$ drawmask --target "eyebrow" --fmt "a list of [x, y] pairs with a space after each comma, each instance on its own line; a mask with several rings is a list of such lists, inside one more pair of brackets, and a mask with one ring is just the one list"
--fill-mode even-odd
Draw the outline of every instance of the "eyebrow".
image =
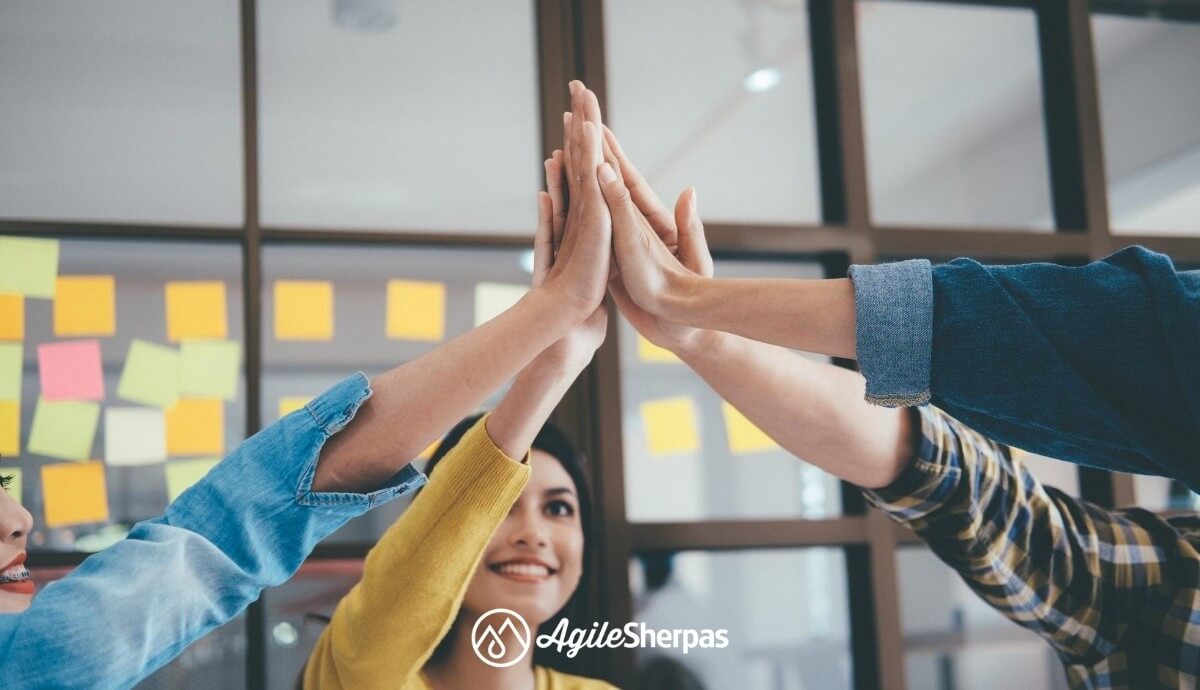
[[556, 487], [548, 489], [543, 492], [543, 496], [568, 495], [572, 495], [575, 493], [570, 487]]

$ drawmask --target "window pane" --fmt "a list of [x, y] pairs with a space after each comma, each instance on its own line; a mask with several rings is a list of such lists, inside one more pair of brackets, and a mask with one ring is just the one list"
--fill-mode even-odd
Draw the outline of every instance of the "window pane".
[[[693, 649], [685, 656], [677, 649], [638, 649], [638, 665], [643, 687], [766, 688], [851, 688], [851, 660], [844, 552], [836, 549], [813, 548], [780, 550], [750, 550], [724, 553], [692, 552], [642, 554], [631, 561], [631, 578], [635, 604], [634, 620], [651, 629], [726, 629], [730, 646], [723, 649]], [[699, 678], [700, 684], [688, 684], [684, 680], [689, 674]]]
[[1065, 673], [1050, 646], [1035, 634], [1001, 616], [963, 583], [956, 573], [925, 548], [904, 548], [897, 551], [902, 626], [905, 638], [908, 687], [934, 689], [1011, 687], [1026, 690], [1066, 690]]
[[[240, 615], [184, 649], [178, 657], [133, 687], [139, 690], [239, 690], [246, 687], [246, 644], [244, 615]], [[39, 591], [47, 585], [68, 575], [72, 569], [68, 567], [30, 567], [30, 574]]]
[[[263, 373], [261, 418], [265, 424], [280, 418], [281, 405], [302, 403], [358, 370], [373, 377], [420, 355], [439, 344], [471, 329], [489, 306], [513, 298], [530, 284], [533, 254], [524, 250], [268, 245], [263, 252]], [[374, 541], [399, 515], [407, 501], [397, 500], [356, 519], [330, 538], [335, 541]], [[429, 309], [403, 309], [409, 296]], [[322, 289], [329, 290], [328, 302], [320, 303]], [[290, 330], [298, 320], [308, 331]], [[303, 288], [319, 285], [316, 297]], [[389, 320], [389, 303], [397, 317]], [[443, 305], [436, 304], [440, 287]], [[488, 403], [489, 407], [499, 400], [498, 394]]]
[[1134, 483], [1135, 506], [1153, 511], [1169, 511], [1173, 510], [1194, 511], [1200, 508], [1200, 495], [1192, 492], [1183, 484], [1164, 477], [1144, 475], [1132, 475]]
[[86, 0], [0, 1], [0, 159], [0, 213], [9, 218], [240, 225], [243, 218], [238, 3], [232, 0], [202, 1], [115, 0], [99, 3]]
[[[262, 198], [262, 222], [268, 225], [334, 228], [530, 232], [536, 220], [535, 192], [542, 187], [534, 12], [531, 2], [466, 2], [440, 3], [397, 0], [391, 3], [301, 2], [266, 0], [258, 3]], [[355, 5], [389, 8], [375, 29], [356, 28], [354, 20], [333, 8]]]
[[[758, 518], [826, 518], [840, 513], [840, 483], [833, 476], [795, 458], [765, 438], [723, 402], [702, 379], [683, 363], [648, 343], [622, 317], [620, 328], [620, 348], [627, 517], [634, 522]], [[744, 261], [719, 261], [716, 272], [723, 277], [762, 277], [819, 278], [823, 272], [818, 264]]]
[[1105, 163], [1109, 188], [1110, 225], [1121, 232], [1200, 233], [1200, 120], [1200, 83], [1195, 74], [1200, 61], [1200, 24], [1109, 16], [1093, 16], [1092, 23], [1099, 87]]
[[[196, 442], [208, 447], [169, 444], [165, 439], [166, 408], [118, 396], [118, 388], [134, 339], [179, 352], [181, 343], [167, 339], [167, 285], [218, 284], [210, 305], [224, 301], [226, 337], [240, 350], [243, 331], [240, 248], [235, 243], [153, 242], [66, 239], [60, 242], [58, 267], [59, 283], [56, 299], [24, 298], [23, 366], [19, 405], [19, 454], [0, 458], [0, 466], [20, 468], [23, 487], [21, 501], [33, 515], [35, 525], [29, 539], [29, 549], [96, 551], [120, 537], [137, 521], [161, 515], [168, 502], [168, 472], [175, 476], [179, 462], [195, 457], [222, 456], [243, 440], [245, 432], [244, 370], [238, 363], [232, 400], [208, 395], [184, 395], [215, 401], [221, 420], [213, 424], [211, 415]], [[76, 411], [64, 418], [67, 430], [87, 429], [80, 442], [87, 443], [93, 423], [95, 431], [84, 457], [67, 459], [46, 453], [59, 449], [48, 448], [31, 438], [39, 396], [46, 394], [40, 378], [39, 346], [98, 342], [104, 394], [94, 423]], [[57, 491], [81, 479], [71, 476], [50, 485], [52, 514], [48, 514], [43, 471], [44, 466], [71, 466], [74, 459], [104, 461], [102, 488], [94, 475], [84, 477], [97, 492], [87, 495], [96, 508], [105, 508], [109, 519], [55, 518], [54, 508], [82, 502], [81, 496]], [[112, 277], [111, 294], [85, 283], [85, 292], [65, 290], [61, 279], [75, 276]], [[79, 317], [105, 308], [110, 305], [114, 315], [108, 325]], [[66, 358], [53, 367], [46, 361], [47, 373], [84, 359]], [[121, 415], [129, 411], [158, 416], [155, 422]], [[108, 439], [108, 429], [119, 430], [120, 438]], [[80, 324], [92, 329], [92, 335], [81, 334]], [[74, 304], [76, 319], [66, 317]], [[164, 463], [161, 453], [165, 445], [168, 458]], [[112, 335], [100, 334], [110, 325]]]
[[326, 625], [324, 620], [332, 615], [338, 603], [362, 577], [363, 561], [355, 559], [310, 560], [287, 582], [266, 592], [263, 598], [266, 611], [266, 655], [268, 686], [270, 690], [294, 690], [309, 656]]
[[1050, 229], [1053, 225], [1041, 88], [1036, 18], [1030, 9], [963, 6], [929, 3], [862, 0], [857, 4], [859, 48], [871, 207], [874, 221], [885, 224], [923, 224]]
[[698, 187], [700, 208], [706, 219], [764, 223], [816, 223], [820, 216], [809, 32], [806, 2], [756, 3], [722, 0], [715, 2], [612, 0], [603, 3], [607, 54], [608, 116], [625, 149], [652, 185], [669, 204], [688, 184]]

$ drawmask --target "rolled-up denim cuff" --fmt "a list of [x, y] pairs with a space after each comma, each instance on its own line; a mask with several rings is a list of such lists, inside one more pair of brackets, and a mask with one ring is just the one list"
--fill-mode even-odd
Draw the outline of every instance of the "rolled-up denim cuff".
[[850, 268], [849, 276], [855, 288], [857, 357], [860, 370], [866, 379], [866, 400], [874, 404], [891, 407], [925, 404], [930, 398], [933, 320], [933, 298], [931, 264], [928, 260], [919, 259], [879, 265], [855, 265]]

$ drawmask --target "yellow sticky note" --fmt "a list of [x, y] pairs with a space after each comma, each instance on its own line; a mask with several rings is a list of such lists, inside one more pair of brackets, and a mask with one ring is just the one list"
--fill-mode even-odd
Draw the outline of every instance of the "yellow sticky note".
[[20, 428], [20, 401], [0, 401], [0, 456], [12, 457], [20, 454], [19, 432]]
[[167, 336], [169, 341], [176, 342], [186, 339], [227, 339], [226, 285], [220, 281], [185, 281], [181, 282], [167, 282], [165, 290], [166, 302]]
[[180, 399], [166, 411], [167, 452], [169, 456], [194, 455], [224, 455], [224, 410], [223, 401], [219, 399]]
[[693, 401], [685, 396], [646, 402], [641, 405], [641, 414], [646, 434], [650, 455], [664, 455], [677, 453], [698, 451], [700, 446], [696, 412]]
[[733, 454], [744, 454], [772, 450], [778, 448], [778, 444], [733, 406], [727, 402], [723, 402], [722, 407], [729, 449]]
[[281, 418], [294, 411], [303, 408], [313, 398], [300, 396], [286, 396], [279, 399], [278, 406], [279, 417]]
[[165, 469], [168, 497], [169, 502], [173, 502], [187, 489], [191, 487], [220, 462], [219, 458], [199, 458], [197, 459], [171, 461], [166, 464]]
[[276, 340], [290, 341], [326, 341], [333, 339], [333, 284], [327, 281], [309, 281], [277, 280], [274, 284], [274, 327]]
[[24, 300], [24, 295], [12, 293], [2, 293], [0, 297], [0, 340], [9, 340], [22, 341], [25, 335]]
[[11, 497], [19, 503], [23, 502], [23, 492], [22, 469], [18, 467], [0, 467], [0, 476], [6, 476], [10, 477], [7, 491]]
[[439, 440], [430, 444], [417, 458], [421, 460], [429, 460], [437, 450], [441, 441]]
[[53, 311], [54, 331], [56, 336], [63, 337], [86, 335], [99, 336], [112, 336], [115, 332], [115, 281], [112, 275], [92, 276], [58, 276]]
[[107, 521], [109, 514], [104, 467], [98, 460], [89, 462], [42, 465], [41, 471], [42, 487], [46, 526], [50, 528]]
[[654, 344], [644, 337], [638, 334], [638, 359], [644, 362], [661, 363], [681, 363], [681, 361], [675, 354], [668, 350]]
[[389, 339], [397, 339], [425, 341], [438, 341], [444, 338], [446, 289], [444, 284], [435, 282], [397, 280], [390, 280], [387, 285], [387, 313], [386, 334]]

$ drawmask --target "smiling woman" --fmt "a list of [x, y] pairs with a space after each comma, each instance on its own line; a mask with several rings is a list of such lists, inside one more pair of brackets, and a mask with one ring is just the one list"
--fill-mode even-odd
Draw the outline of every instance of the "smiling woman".
[[7, 492], [14, 477], [10, 475], [0, 476], [0, 485], [4, 490], [0, 492], [0, 563], [4, 564], [0, 574], [0, 612], [18, 612], [27, 608], [34, 593], [35, 587], [25, 566], [26, 552], [26, 539], [33, 525], [32, 515]]

